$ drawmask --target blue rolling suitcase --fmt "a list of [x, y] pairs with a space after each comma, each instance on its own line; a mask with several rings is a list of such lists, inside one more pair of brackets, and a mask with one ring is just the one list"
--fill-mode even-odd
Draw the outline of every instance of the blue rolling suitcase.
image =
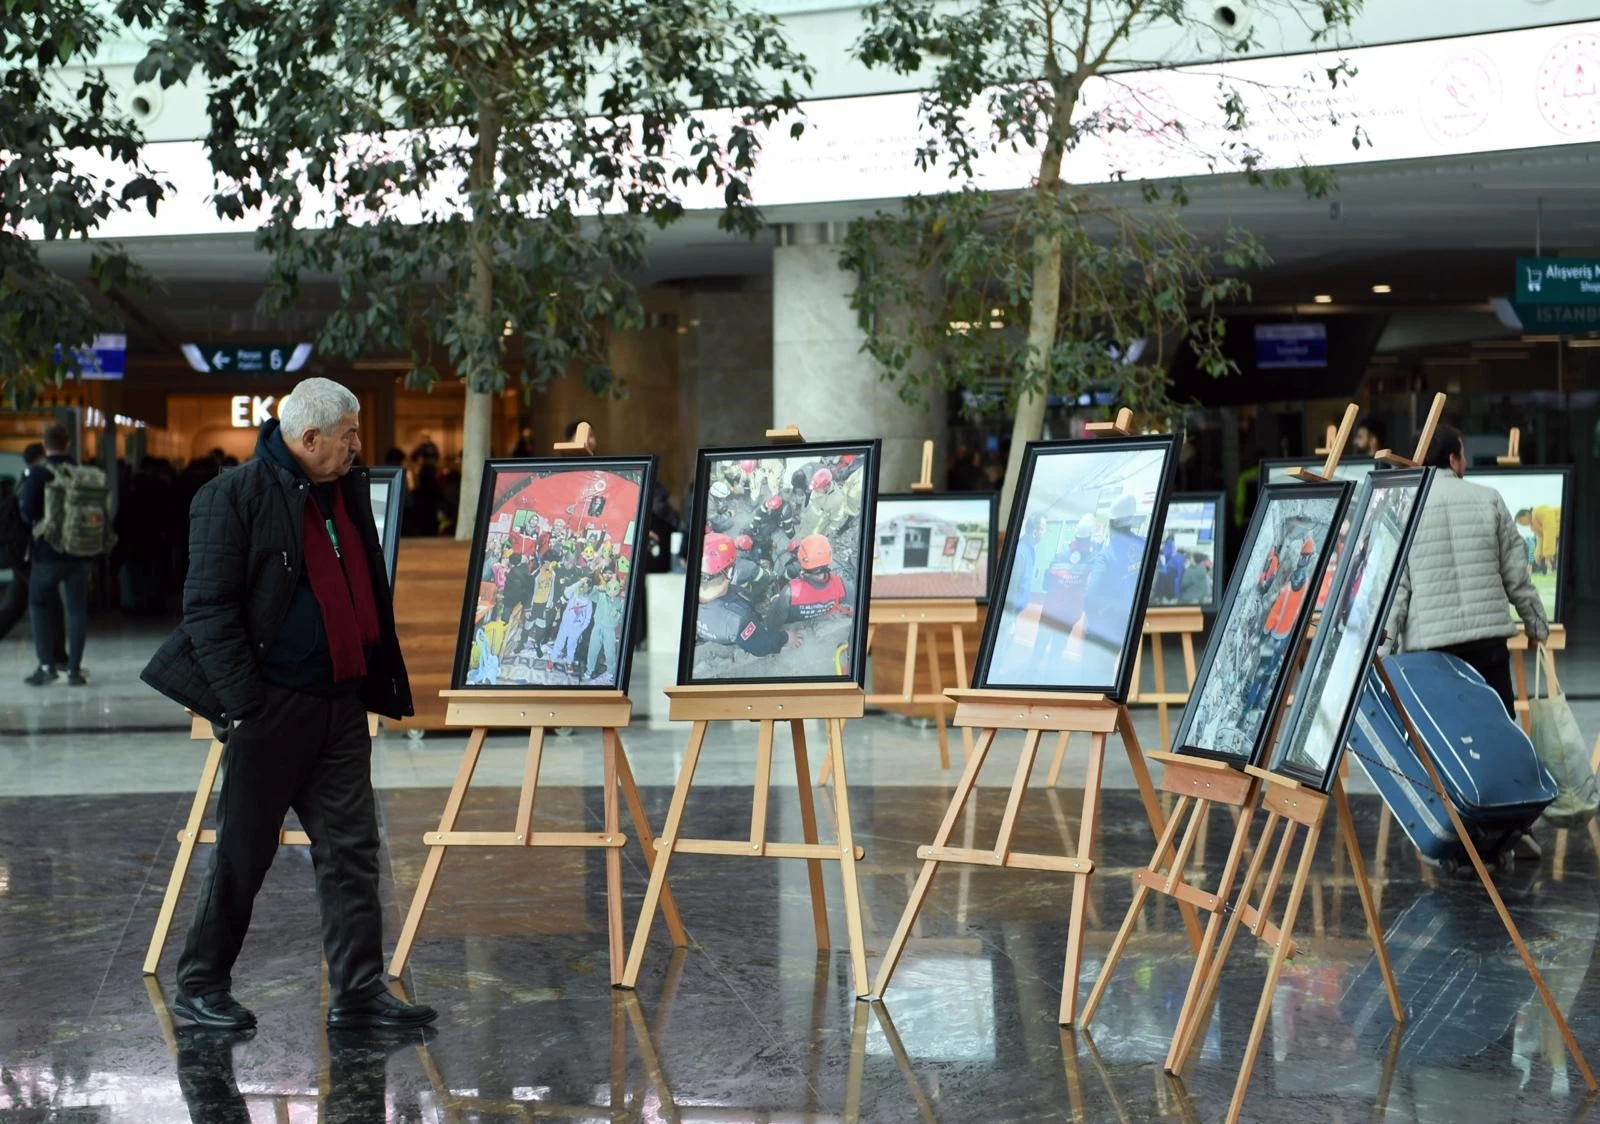
[[[1456, 657], [1436, 652], [1415, 652], [1389, 658], [1384, 662], [1401, 702], [1428, 748], [1445, 788], [1487, 863], [1505, 853], [1557, 795], [1557, 785], [1538, 759], [1530, 739], [1507, 713], [1498, 695], [1474, 669]], [[1374, 670], [1370, 671], [1352, 728], [1350, 749], [1410, 838], [1426, 858], [1451, 868], [1468, 862], [1465, 853], [1421, 763], [1406, 736], [1400, 716]]]

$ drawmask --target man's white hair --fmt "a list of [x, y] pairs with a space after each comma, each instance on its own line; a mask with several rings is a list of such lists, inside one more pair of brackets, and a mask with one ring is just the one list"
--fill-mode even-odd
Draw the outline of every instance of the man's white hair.
[[297, 441], [305, 431], [313, 429], [330, 436], [344, 415], [359, 412], [360, 404], [356, 395], [343, 385], [327, 378], [315, 377], [302, 380], [280, 403], [278, 413], [282, 434], [286, 441]]

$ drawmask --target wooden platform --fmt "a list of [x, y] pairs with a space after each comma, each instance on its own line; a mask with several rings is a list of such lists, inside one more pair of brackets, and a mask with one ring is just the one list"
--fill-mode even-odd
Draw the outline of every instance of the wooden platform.
[[416, 714], [402, 721], [384, 720], [386, 727], [401, 729], [441, 730], [446, 728], [446, 705], [439, 692], [449, 689], [470, 545], [450, 538], [405, 538], [398, 553], [394, 603], [397, 632], [407, 668]]

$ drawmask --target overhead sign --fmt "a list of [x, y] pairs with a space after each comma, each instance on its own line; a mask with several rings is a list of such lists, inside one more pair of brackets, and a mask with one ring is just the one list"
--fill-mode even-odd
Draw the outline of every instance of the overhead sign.
[[312, 343], [299, 343], [293, 345], [183, 344], [181, 350], [191, 368], [200, 373], [264, 375], [292, 373], [301, 369], [310, 358], [313, 348]]
[[1256, 366], [1259, 370], [1281, 369], [1310, 369], [1327, 367], [1328, 345], [1326, 324], [1318, 322], [1259, 324], [1254, 327]]
[[[127, 336], [123, 334], [100, 334], [95, 336], [91, 346], [74, 349], [74, 354], [78, 361], [80, 369], [78, 377], [88, 380], [119, 380], [124, 378], [126, 367]], [[56, 353], [59, 359], [60, 353], [59, 346]]]
[[244, 395], [236, 395], [231, 398], [231, 409], [230, 420], [233, 428], [258, 428], [272, 417], [272, 411], [277, 402], [274, 396]]
[[1511, 305], [1524, 331], [1563, 332], [1583, 332], [1600, 330], [1600, 258], [1557, 258], [1532, 257], [1518, 258]]

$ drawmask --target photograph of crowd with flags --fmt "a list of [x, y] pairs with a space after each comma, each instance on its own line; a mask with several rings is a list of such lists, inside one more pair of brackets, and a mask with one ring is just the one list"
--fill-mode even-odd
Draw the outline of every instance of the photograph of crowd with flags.
[[1331, 551], [1331, 541], [1347, 502], [1350, 485], [1342, 482], [1332, 485], [1284, 484], [1265, 488], [1201, 666], [1196, 692], [1176, 735], [1174, 749], [1252, 763], [1266, 735], [1315, 596], [1321, 584], [1320, 573]]
[[1174, 440], [1163, 438], [1060, 442], [1030, 445], [1008, 538], [1004, 572], [995, 589], [1000, 611], [991, 610], [978, 663], [978, 684], [985, 686], [1103, 691], [1120, 697], [1127, 689], [1135, 638], [1155, 572], [1156, 525], [1166, 500]]
[[472, 551], [455, 678], [457, 687], [623, 687], [632, 647], [628, 641], [634, 573], [653, 458], [631, 458], [625, 461], [488, 461]]
[[877, 443], [701, 451], [694, 501], [696, 542], [692, 544], [683, 640], [680, 651], [680, 682], [860, 680], [863, 674], [860, 647], [865, 621], [877, 469]]

